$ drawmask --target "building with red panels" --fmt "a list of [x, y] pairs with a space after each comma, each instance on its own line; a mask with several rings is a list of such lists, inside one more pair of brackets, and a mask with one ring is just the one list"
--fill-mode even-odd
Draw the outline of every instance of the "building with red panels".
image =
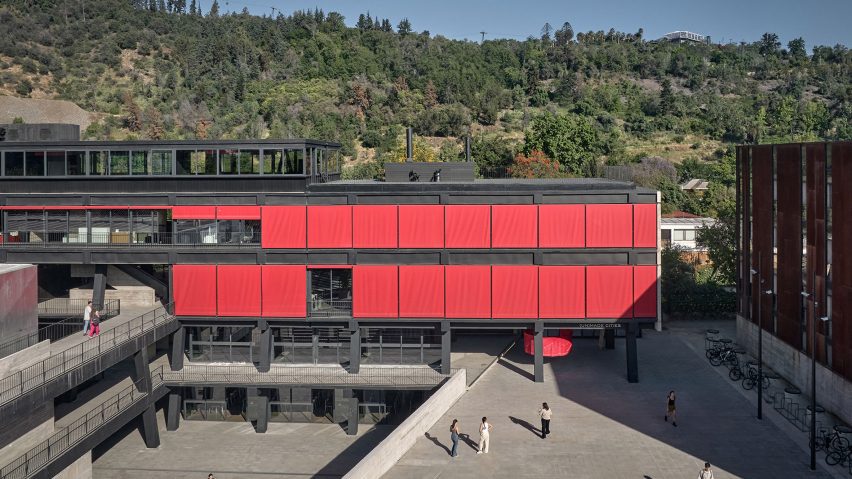
[[161, 272], [162, 296], [173, 304], [182, 326], [173, 337], [173, 369], [180, 369], [185, 357], [192, 361], [253, 362], [263, 371], [276, 363], [340, 363], [356, 374], [361, 364], [429, 364], [449, 372], [450, 334], [455, 329], [529, 329], [535, 340], [536, 380], [542, 380], [542, 343], [566, 329], [605, 329], [611, 346], [615, 329], [625, 330], [629, 381], [638, 381], [635, 340], [639, 327], [659, 322], [658, 193], [626, 183], [600, 179], [532, 180], [472, 180], [472, 163], [397, 166], [385, 182], [340, 181], [337, 145], [310, 140], [264, 141], [219, 142], [69, 142], [0, 144], [0, 232], [0, 262], [138, 267], [152, 273]]

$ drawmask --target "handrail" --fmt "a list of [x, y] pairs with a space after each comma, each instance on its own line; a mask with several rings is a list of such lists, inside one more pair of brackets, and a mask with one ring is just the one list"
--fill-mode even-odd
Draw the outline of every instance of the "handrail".
[[[82, 312], [78, 315], [74, 315], [58, 321], [51, 323], [40, 328], [36, 331], [0, 344], [0, 359], [32, 346], [44, 340], [58, 341], [77, 332], [82, 332], [83, 319]], [[120, 299], [106, 300], [108, 306], [105, 308], [106, 312], [101, 315], [102, 321], [105, 321], [120, 314]], [[84, 299], [80, 301], [88, 301]]]
[[98, 359], [100, 355], [119, 346], [145, 332], [174, 319], [172, 303], [168, 303], [163, 310], [159, 308], [145, 313], [80, 344], [71, 347], [61, 352], [52, 355], [46, 359], [4, 378], [0, 379], [0, 407], [28, 391], [38, 387], [66, 373]]
[[[0, 479], [25, 478], [31, 476], [108, 422], [129, 406], [147, 397], [149, 393], [144, 391], [144, 383], [149, 378], [142, 378], [117, 393], [103, 402], [94, 409], [65, 427], [0, 469]], [[161, 366], [151, 373], [151, 392], [155, 391], [162, 386], [163, 367]]]
[[444, 374], [430, 367], [422, 366], [400, 367], [362, 366], [357, 374], [351, 374], [340, 366], [290, 366], [274, 365], [269, 372], [260, 372], [252, 365], [225, 365], [194, 364], [186, 365], [179, 371], [164, 371], [164, 379], [165, 383], [205, 383], [282, 384], [324, 384], [347, 385], [371, 385], [376, 384], [398, 386], [423, 386], [436, 385], [454, 374], [459, 369], [452, 369], [450, 374]]
[[5, 239], [0, 233], [0, 248], [57, 248], [80, 249], [113, 248], [136, 248], [185, 247], [189, 248], [202, 247], [218, 247], [255, 248], [259, 247], [261, 243], [261, 231], [211, 234], [208, 238], [194, 233], [150, 232], [129, 234], [129, 232], [113, 233], [91, 233], [81, 235], [73, 232], [51, 233], [44, 233], [40, 231], [34, 231], [31, 240], [29, 234], [12, 235], [7, 233]]
[[[57, 315], [79, 318], [82, 323], [82, 316], [89, 299], [87, 298], [40, 298], [38, 304], [38, 316]], [[102, 307], [97, 308], [101, 313], [101, 318], [112, 317], [120, 315], [120, 299], [106, 299]]]

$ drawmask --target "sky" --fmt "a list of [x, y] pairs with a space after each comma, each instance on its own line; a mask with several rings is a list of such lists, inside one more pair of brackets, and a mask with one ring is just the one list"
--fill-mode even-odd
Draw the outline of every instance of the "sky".
[[[504, 38], [523, 39], [531, 35], [539, 36], [542, 27], [547, 21], [556, 29], [568, 20], [576, 32], [614, 29], [632, 33], [643, 27], [646, 39], [658, 38], [671, 31], [684, 30], [711, 36], [714, 42], [754, 42], [765, 32], [776, 32], [785, 46], [788, 41], [799, 36], [804, 38], [809, 52], [814, 45], [834, 45], [839, 43], [852, 47], [852, 0], [553, 0], [312, 0], [219, 0], [221, 8], [226, 11], [241, 11], [245, 6], [252, 14], [269, 15], [274, 9], [288, 14], [295, 10], [320, 8], [327, 12], [336, 11], [344, 15], [347, 25], [353, 26], [360, 14], [369, 11], [372, 15], [390, 19], [394, 26], [404, 17], [409, 18], [415, 31], [429, 30], [431, 34], [457, 39], [480, 40], [480, 31], [486, 31], [485, 39]], [[201, 0], [205, 13], [213, 0]]]

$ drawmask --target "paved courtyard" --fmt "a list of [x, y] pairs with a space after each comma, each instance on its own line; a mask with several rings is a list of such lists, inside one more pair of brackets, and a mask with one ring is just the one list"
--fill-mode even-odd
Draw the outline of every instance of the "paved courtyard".
[[[549, 361], [545, 366], [545, 383], [533, 384], [531, 358], [516, 349], [486, 373], [440, 422], [384, 477], [398, 479], [473, 477], [504, 478], [637, 478], [642, 479], [695, 478], [705, 460], [713, 464], [716, 478], [747, 478], [834, 477], [821, 468], [812, 473], [808, 470], [809, 453], [770, 420], [757, 421], [753, 401], [703, 359], [702, 325], [685, 325], [660, 333], [648, 332], [638, 341], [640, 384], [627, 384], [624, 339], [616, 339], [617, 350], [600, 351], [595, 340], [578, 339], [570, 356]], [[476, 456], [473, 443], [478, 440], [477, 427], [481, 416], [487, 416], [494, 426], [489, 454]], [[460, 443], [460, 457], [453, 459], [448, 455], [450, 421], [458, 417], [463, 432], [470, 435], [468, 444]], [[540, 425], [537, 411], [544, 400], [553, 408], [552, 435], [543, 440], [536, 434]], [[666, 393], [671, 389], [678, 391], [678, 427], [663, 421]], [[777, 414], [769, 406], [766, 414]]]

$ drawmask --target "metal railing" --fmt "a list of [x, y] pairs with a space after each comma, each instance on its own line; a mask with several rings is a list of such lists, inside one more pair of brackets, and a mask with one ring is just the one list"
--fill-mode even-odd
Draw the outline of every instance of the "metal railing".
[[19, 396], [71, 371], [96, 360], [104, 353], [113, 349], [159, 326], [175, 319], [172, 313], [172, 302], [163, 309], [159, 308], [132, 319], [111, 329], [105, 331], [94, 338], [55, 354], [42, 361], [4, 378], [0, 379], [0, 406], [4, 405]]
[[252, 365], [194, 365], [186, 365], [181, 371], [165, 371], [163, 379], [168, 384], [209, 384], [224, 383], [228, 384], [273, 385], [291, 384], [371, 386], [436, 386], [459, 370], [454, 368], [447, 376], [432, 368], [423, 366], [406, 366], [380, 367], [362, 366], [357, 374], [351, 374], [340, 366], [293, 366], [273, 365], [268, 372], [260, 372]]
[[307, 303], [307, 316], [313, 318], [347, 318], [352, 317], [352, 299], [342, 300], [335, 300], [313, 299]]
[[60, 232], [56, 233], [26, 232], [15, 235], [7, 233], [4, 239], [0, 234], [0, 247], [7, 248], [67, 248], [71, 249], [87, 248], [159, 248], [167, 246], [188, 247], [235, 247], [254, 248], [259, 246], [261, 242], [260, 232], [248, 233], [222, 233], [206, 235], [200, 235], [196, 233], [175, 233], [167, 232], [135, 233], [125, 232], [79, 234]]
[[[38, 444], [0, 470], [0, 479], [22, 479], [32, 476], [51, 462], [60, 457], [73, 446], [92, 434], [127, 408], [147, 397], [148, 393], [144, 392], [144, 383], [148, 378], [143, 378], [125, 388], [67, 426], [62, 428], [47, 439]], [[151, 373], [151, 392], [155, 391], [163, 385], [163, 368], [162, 366]]]
[[[64, 317], [68, 318], [76, 316], [80, 321], [82, 326], [82, 318], [89, 299], [85, 298], [47, 298], [38, 300], [38, 316], [47, 316]], [[102, 320], [108, 318], [116, 316], [120, 314], [120, 299], [109, 299], [104, 301], [103, 307], [94, 307], [100, 311]]]

